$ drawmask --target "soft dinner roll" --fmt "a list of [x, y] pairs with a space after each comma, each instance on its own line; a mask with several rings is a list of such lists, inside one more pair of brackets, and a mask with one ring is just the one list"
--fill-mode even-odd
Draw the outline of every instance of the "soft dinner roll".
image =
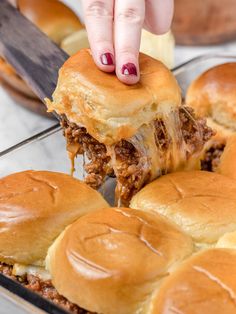
[[75, 55], [68, 59], [60, 70], [58, 84], [53, 96], [53, 102], [46, 102], [50, 111], [54, 110], [59, 114], [65, 114], [70, 121], [85, 127], [90, 135], [100, 142], [107, 144], [112, 144], [122, 139], [129, 138], [135, 134], [140, 126], [148, 123], [157, 117], [158, 113], [166, 112], [170, 112], [181, 104], [181, 99], [180, 90], [176, 80], [170, 71], [160, 62], [143, 54], [140, 54], [140, 69], [141, 75], [139, 83], [133, 86], [129, 86], [120, 82], [114, 74], [105, 74], [96, 67], [92, 58], [90, 50], [84, 48]]
[[108, 205], [99, 193], [95, 191], [82, 182], [62, 173], [49, 172], [45, 171], [26, 171], [10, 175], [0, 180], [0, 261], [9, 264], [19, 263], [26, 264], [42, 265], [49, 247], [57, 236], [64, 230], [64, 228], [83, 215], [101, 207], [108, 207]]
[[222, 154], [220, 158], [218, 167], [217, 167], [216, 171], [221, 174], [229, 177], [233, 179], [236, 179], [236, 135], [234, 135], [227, 139], [226, 145]]
[[106, 314], [119, 314], [146, 313], [145, 309], [153, 292], [159, 285], [162, 280], [176, 264], [192, 253], [192, 243], [191, 238], [184, 234], [176, 227], [158, 215], [125, 208], [107, 208], [89, 214], [79, 219], [63, 232], [49, 249], [46, 261], [47, 268], [51, 274], [53, 283], [58, 292], [72, 302], [89, 311]]
[[236, 250], [230, 249], [210, 249], [195, 255], [182, 264], [177, 271], [171, 274], [166, 280], [157, 294], [153, 299], [152, 306], [148, 314], [232, 314], [236, 314]]
[[202, 171], [191, 171], [187, 172], [178, 172], [166, 175], [149, 184], [133, 197], [131, 203], [131, 207], [147, 211], [154, 211], [163, 215], [178, 225], [188, 234], [192, 237], [198, 246], [206, 246], [215, 244], [223, 234], [236, 230], [236, 181], [225, 176], [214, 173]]
[[17, 3], [19, 10], [31, 21], [35, 24], [54, 41], [59, 45], [64, 38], [78, 30], [83, 28], [82, 24], [81, 24], [79, 19], [76, 15], [71, 9], [61, 2], [57, 0], [42, 0], [38, 1], [32, 0], [18, 0]]
[[186, 105], [192, 107], [198, 115], [208, 117], [210, 125], [217, 130], [218, 134], [217, 137], [226, 138], [236, 131], [236, 62], [232, 62], [219, 65], [212, 68], [200, 75], [190, 86], [187, 92], [186, 99]]

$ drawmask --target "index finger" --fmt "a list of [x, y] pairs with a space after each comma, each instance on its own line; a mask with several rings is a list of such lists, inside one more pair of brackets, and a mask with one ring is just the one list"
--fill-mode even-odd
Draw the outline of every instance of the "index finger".
[[96, 64], [100, 69], [107, 72], [111, 72], [115, 70], [114, 61], [113, 33], [113, 18], [114, 0], [98, 0], [100, 1], [92, 0], [82, 0], [86, 29], [87, 29], [88, 37], [93, 57]]
[[114, 34], [115, 38], [115, 44], [116, 66], [116, 73], [119, 79], [123, 82], [127, 84], [136, 84], [139, 80], [139, 65], [138, 60], [140, 45], [141, 36], [141, 32], [144, 20], [145, 14], [145, 0], [116, 0], [115, 5], [115, 30]]

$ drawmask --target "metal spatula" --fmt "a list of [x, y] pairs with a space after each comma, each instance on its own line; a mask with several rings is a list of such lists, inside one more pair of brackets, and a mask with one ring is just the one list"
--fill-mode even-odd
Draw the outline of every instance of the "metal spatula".
[[15, 8], [6, 0], [0, 0], [0, 56], [4, 57], [5, 60], [14, 67], [19, 75], [23, 78], [43, 102], [45, 97], [50, 98], [56, 86], [59, 69], [68, 57], [68, 55], [55, 44], [33, 24], [28, 20]]

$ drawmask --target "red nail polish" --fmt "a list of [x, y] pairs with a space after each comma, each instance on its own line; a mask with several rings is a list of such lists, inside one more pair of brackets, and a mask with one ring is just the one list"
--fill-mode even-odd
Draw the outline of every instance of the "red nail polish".
[[137, 70], [136, 66], [132, 63], [128, 63], [124, 65], [123, 66], [121, 71], [123, 75], [133, 75], [137, 76]]
[[104, 65], [114, 65], [114, 58], [112, 54], [110, 53], [105, 53], [101, 55], [100, 60], [101, 58], [101, 63]]

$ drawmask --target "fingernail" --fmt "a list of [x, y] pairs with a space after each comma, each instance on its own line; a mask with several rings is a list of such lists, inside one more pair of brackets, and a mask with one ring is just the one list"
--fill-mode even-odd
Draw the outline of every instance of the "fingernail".
[[136, 66], [132, 63], [128, 63], [124, 65], [123, 64], [122, 70], [122, 74], [125, 75], [133, 75], [137, 76], [137, 70]]
[[101, 55], [100, 60], [101, 58], [101, 63], [104, 65], [114, 65], [114, 58], [112, 54], [110, 53], [105, 53]]

